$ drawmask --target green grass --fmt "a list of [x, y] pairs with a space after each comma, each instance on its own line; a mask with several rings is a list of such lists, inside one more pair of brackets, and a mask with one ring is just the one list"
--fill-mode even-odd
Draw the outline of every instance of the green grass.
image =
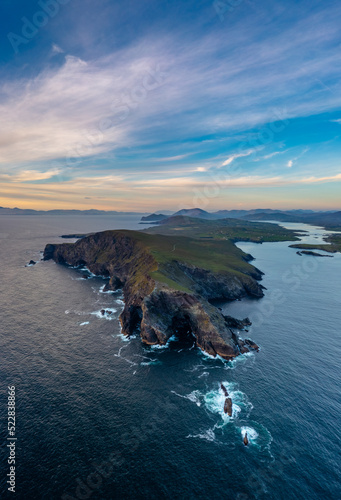
[[290, 245], [290, 247], [299, 249], [312, 250], [320, 250], [325, 251], [331, 253], [341, 252], [341, 234], [334, 234], [329, 236], [324, 240], [330, 243], [328, 244], [296, 244]]
[[157, 235], [148, 235], [144, 242], [149, 249], [154, 258], [159, 264], [164, 265], [172, 261], [178, 261], [215, 272], [224, 272], [238, 271], [243, 272], [252, 270], [252, 266], [244, 260], [245, 254], [230, 241], [217, 239], [205, 241], [183, 236], [163, 235], [155, 234]]
[[165, 224], [158, 225], [143, 231], [133, 231], [123, 230], [119, 232], [128, 235], [139, 241], [152, 255], [157, 265], [157, 269], [150, 274], [152, 278], [175, 289], [190, 292], [191, 280], [176, 269], [175, 262], [179, 262], [191, 266], [207, 270], [216, 273], [224, 273], [242, 278], [253, 273], [255, 268], [247, 261], [247, 255], [235, 245], [235, 241], [251, 241], [259, 243], [267, 241], [294, 241], [298, 239], [294, 232], [283, 228], [275, 224], [263, 223], [256, 223], [234, 219], [227, 219], [216, 221], [209, 221], [179, 216], [172, 219]]
[[[159, 283], [164, 284], [174, 289], [190, 293], [193, 286], [193, 280], [181, 268], [181, 263], [189, 267], [195, 267], [219, 274], [226, 274], [230, 276], [236, 276], [243, 280], [255, 274], [255, 269], [248, 261], [247, 255], [235, 245], [235, 241], [251, 241], [259, 243], [267, 241], [294, 241], [298, 239], [293, 231], [287, 230], [275, 224], [252, 222], [233, 219], [227, 219], [216, 221], [209, 221], [179, 216], [166, 221], [168, 222], [142, 231], [120, 230], [102, 232], [102, 240], [99, 246], [94, 246], [93, 260], [100, 264], [105, 264], [111, 261], [117, 265], [129, 265], [131, 270], [129, 281], [134, 290], [138, 293], [139, 289], [150, 286], [149, 276]], [[131, 245], [123, 244], [119, 256], [113, 252], [112, 235], [118, 243], [124, 237], [132, 239], [133, 251]], [[122, 264], [118, 260], [122, 259]]]
[[324, 239], [330, 244], [318, 243], [297, 243], [294, 245], [289, 245], [293, 248], [299, 248], [302, 250], [322, 250], [332, 253], [341, 252], [341, 234], [332, 234]]
[[144, 230], [150, 234], [178, 235], [184, 233], [188, 236], [193, 238], [202, 239], [229, 240], [233, 242], [242, 241], [251, 241], [256, 243], [282, 241], [296, 241], [299, 239], [293, 231], [284, 228], [276, 224], [257, 222], [252, 222], [235, 219], [226, 219], [210, 221], [181, 216], [169, 218], [165, 223]]
[[182, 291], [190, 294], [193, 292], [189, 289], [191, 288], [186, 287], [175, 281], [170, 278], [163, 273], [159, 271], [155, 271], [151, 273], [151, 277], [156, 281], [162, 284], [164, 284], [175, 290]]

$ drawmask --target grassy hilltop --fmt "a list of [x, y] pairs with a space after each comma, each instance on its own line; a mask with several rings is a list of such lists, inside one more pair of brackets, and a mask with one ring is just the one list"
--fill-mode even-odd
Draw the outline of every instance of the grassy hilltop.
[[[177, 278], [172, 271], [172, 262], [177, 261], [216, 273], [224, 273], [237, 276], [241, 278], [246, 274], [251, 276], [255, 275], [255, 268], [248, 262], [252, 258], [233, 244], [238, 241], [251, 241], [256, 243], [282, 241], [293, 241], [298, 240], [293, 231], [288, 230], [274, 224], [264, 223], [255, 223], [236, 219], [206, 220], [181, 216], [175, 216], [162, 221], [159, 225], [145, 230], [140, 234], [147, 234], [153, 237], [146, 240], [151, 252], [158, 264], [158, 270], [152, 275], [155, 280], [174, 286], [180, 286], [173, 281]], [[186, 283], [188, 279], [182, 275], [182, 289], [187, 288]]]
[[297, 239], [293, 233], [273, 224], [253, 223], [233, 220], [208, 221], [180, 216], [163, 221], [159, 226], [143, 231], [115, 230], [96, 233], [81, 237], [76, 243], [52, 244], [45, 246], [44, 260], [54, 259], [57, 263], [75, 266], [86, 266], [95, 274], [109, 277], [108, 290], [123, 289], [125, 306], [120, 316], [123, 333], [128, 336], [137, 331], [146, 344], [165, 344], [175, 332], [180, 336], [195, 336], [197, 346], [213, 356], [219, 355], [228, 360], [257, 347], [251, 340], [239, 338], [230, 328], [230, 319], [222, 314], [212, 303], [215, 299], [234, 300], [247, 296], [261, 299], [264, 289], [259, 282], [263, 273], [248, 262], [253, 258], [235, 246], [234, 241], [280, 241]]
[[173, 216], [161, 221], [156, 227], [149, 228], [144, 231], [150, 234], [154, 234], [177, 235], [182, 234], [189, 237], [201, 239], [228, 240], [233, 242], [242, 241], [250, 241], [258, 243], [267, 242], [290, 241], [294, 241], [299, 239], [292, 230], [286, 229], [276, 224], [261, 222], [251, 222], [239, 219], [233, 219], [207, 220], [183, 216]]
[[290, 247], [295, 248], [307, 250], [321, 250], [332, 253], [341, 252], [341, 234], [333, 234], [324, 239], [324, 240], [330, 244], [302, 244], [302, 243], [290, 245]]

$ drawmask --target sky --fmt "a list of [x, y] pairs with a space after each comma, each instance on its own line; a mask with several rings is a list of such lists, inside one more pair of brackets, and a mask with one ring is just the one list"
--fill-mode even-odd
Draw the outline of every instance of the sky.
[[341, 178], [341, 3], [335, 0], [261, 0], [217, 0], [213, 1], [143, 0], [2, 0], [0, 8], [0, 206], [45, 209], [97, 209], [147, 212], [197, 207], [207, 210], [264, 208], [289, 209], [340, 210]]

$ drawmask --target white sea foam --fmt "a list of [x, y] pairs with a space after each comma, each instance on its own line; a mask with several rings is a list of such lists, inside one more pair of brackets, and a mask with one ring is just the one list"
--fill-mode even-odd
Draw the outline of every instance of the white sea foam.
[[200, 391], [199, 390], [195, 390], [190, 393], [191, 394], [185, 395], [181, 395], [174, 391], [170, 391], [174, 394], [181, 398], [187, 399], [192, 402], [196, 404], [199, 408], [200, 407], [202, 403], [201, 404], [202, 395]]
[[97, 277], [101, 277], [102, 276], [98, 276], [91, 272], [85, 265], [83, 268], [80, 268], [72, 266], [71, 267], [80, 271], [86, 272], [91, 276], [88, 276], [92, 278], [97, 276]]
[[185, 438], [195, 438], [204, 439], [210, 442], [216, 441], [215, 440], [216, 438], [213, 430], [211, 429], [206, 430], [208, 431], [194, 435], [190, 434]]
[[237, 356], [231, 360], [227, 360], [223, 358], [219, 355], [218, 354], [215, 356], [211, 355], [205, 351], [202, 351], [200, 348], [200, 353], [205, 360], [208, 361], [212, 360], [213, 361], [219, 361], [223, 364], [224, 368], [224, 369], [229, 370], [236, 368], [237, 364], [243, 363], [249, 358], [254, 356], [254, 352], [248, 352]]
[[243, 354], [242, 354], [234, 358], [230, 361], [227, 363], [226, 363], [224, 368], [228, 370], [235, 369], [239, 364], [244, 363], [248, 360], [248, 358], [254, 357], [254, 352], [248, 352]]
[[247, 431], [247, 435], [249, 442], [249, 443], [254, 444], [259, 436], [259, 435], [255, 429], [251, 427], [247, 426], [242, 426], [240, 429], [243, 439]]
[[106, 294], [113, 294], [113, 291], [111, 290], [104, 290], [106, 286], [106, 284], [105, 284], [101, 286], [99, 290], [99, 293]]
[[79, 316], [82, 316], [90, 314], [89, 312], [73, 310], [74, 311], [68, 310], [67, 311], [66, 309], [65, 314], [69, 314], [71, 313], [75, 314]]
[[212, 390], [205, 394], [204, 399], [206, 408], [212, 413], [219, 414], [223, 420], [224, 424], [238, 417], [241, 412], [245, 412], [247, 417], [253, 407], [251, 403], [247, 400], [247, 396], [241, 391], [237, 387], [235, 383], [224, 381], [223, 384], [226, 388], [232, 401], [232, 416], [230, 416], [224, 412], [225, 395], [222, 390], [219, 384], [215, 390]]
[[[212, 355], [211, 355], [205, 351], [204, 351], [200, 349], [200, 352], [204, 358], [208, 358], [214, 360], [218, 358], [216, 357], [215, 357]], [[223, 358], [218, 357], [221, 359]]]
[[117, 336], [121, 338], [121, 340], [125, 342], [129, 342], [131, 337], [129, 337], [121, 333], [117, 335], [112, 335], [113, 338], [117, 337]]
[[114, 354], [115, 357], [118, 357], [124, 360], [133, 366], [137, 366], [139, 365], [135, 362], [126, 358], [121, 355], [122, 350], [129, 346], [125, 345], [123, 346], [121, 346], [117, 354]]
[[202, 364], [197, 364], [199, 365], [195, 365], [192, 369], [184, 369], [185, 372], [187, 372], [191, 373], [197, 371], [201, 368], [205, 366]]
[[162, 362], [156, 359], [154, 361], [154, 359], [147, 362], [141, 362], [140, 365], [143, 366], [160, 365], [162, 364]]
[[[100, 310], [89, 313], [92, 315], [94, 315], [98, 318], [102, 319], [111, 320], [115, 319], [114, 313], [118, 312], [117, 311], [116, 309], [106, 307], [108, 308], [102, 308], [106, 311], [103, 315]], [[108, 311], [112, 312], [111, 313], [111, 314], [107, 312]]]
[[87, 321], [79, 324], [81, 325], [79, 326], [82, 326], [87, 325], [91, 322]]
[[179, 339], [175, 336], [177, 335], [172, 335], [164, 345], [157, 344], [153, 345], [150, 346], [151, 349], [156, 349], [156, 350], [168, 348], [170, 342], [175, 341], [176, 341]]

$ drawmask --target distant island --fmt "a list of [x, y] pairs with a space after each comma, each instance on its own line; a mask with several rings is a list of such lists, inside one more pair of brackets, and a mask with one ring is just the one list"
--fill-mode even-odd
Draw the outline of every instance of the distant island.
[[258, 348], [252, 340], [240, 338], [234, 328], [242, 329], [250, 323], [248, 319], [238, 320], [225, 315], [212, 303], [216, 300], [234, 300], [246, 297], [263, 297], [262, 272], [251, 264], [252, 256], [243, 252], [234, 243], [238, 241], [253, 241], [259, 243], [270, 241], [298, 241], [295, 233], [274, 224], [244, 221], [236, 219], [209, 220], [177, 215], [162, 219], [159, 225], [143, 231], [117, 230], [106, 231], [82, 236], [76, 243], [47, 244], [44, 253], [44, 260], [52, 259], [58, 263], [76, 267], [85, 265], [94, 274], [110, 278], [105, 290], [123, 289], [125, 306], [120, 316], [123, 334], [127, 336], [138, 333], [144, 343], [151, 345], [160, 344], [164, 346], [175, 333], [180, 339], [192, 335], [195, 339], [196, 345], [208, 354], [230, 360], [239, 355]]
[[252, 221], [272, 221], [285, 222], [304, 223], [324, 227], [329, 230], [336, 231], [341, 231], [341, 211], [318, 211], [297, 209], [297, 210], [254, 209], [250, 210], [221, 210], [213, 212], [209, 212], [199, 208], [182, 209], [174, 213], [168, 210], [163, 210], [152, 213], [144, 212], [110, 211], [93, 209], [83, 210], [64, 210], [60, 209], [48, 210], [40, 210], [13, 208], [0, 207], [0, 215], [18, 215], [61, 216], [106, 216], [129, 215], [137, 215], [141, 216], [141, 223], [157, 223], [170, 217], [181, 216], [196, 218], [207, 220], [238, 219]]
[[242, 221], [263, 221], [290, 222], [320, 226], [328, 230], [340, 232], [325, 237], [326, 244], [307, 244], [301, 243], [290, 245], [291, 247], [307, 251], [312, 250], [323, 250], [330, 253], [341, 252], [341, 211], [333, 212], [315, 212], [311, 210], [305, 210], [277, 211], [270, 209], [259, 209], [247, 211], [245, 210], [223, 210], [216, 212], [210, 213], [198, 208], [192, 209], [183, 209], [170, 216], [162, 215], [159, 220], [153, 219], [155, 214], [143, 218], [140, 220], [147, 220], [151, 223], [155, 221], [159, 224], [164, 224], [171, 220], [175, 222], [175, 217], [181, 216], [186, 217], [197, 218], [207, 221], [219, 221], [219, 223], [224, 224], [224, 219], [230, 221], [235, 220], [235, 222], [228, 222], [231, 226], [235, 223], [235, 227], [241, 226]]
[[153, 222], [160, 221], [168, 217], [164, 214], [158, 214], [154, 213], [147, 216], [143, 216], [141, 219], [142, 222]]
[[[285, 211], [269, 209], [239, 210], [222, 210], [215, 212], [208, 212], [199, 208], [182, 209], [170, 216], [179, 216], [177, 215], [210, 220], [218, 220], [227, 218], [231, 218], [254, 221], [272, 221], [285, 222], [304, 223], [324, 227], [329, 230], [341, 230], [341, 211], [315, 212], [311, 210], [293, 210]], [[143, 217], [143, 220], [162, 220], [160, 219], [152, 219], [151, 216]], [[167, 218], [163, 214], [162, 219]]]
[[[142, 212], [109, 211], [92, 209], [85, 210], [67, 209], [40, 210], [28, 209], [12, 208], [0, 207], [0, 215], [24, 215], [47, 216], [45, 215], [62, 216], [78, 215], [87, 216], [106, 216], [129, 215], [142, 215]], [[145, 212], [143, 215], [147, 215]]]

